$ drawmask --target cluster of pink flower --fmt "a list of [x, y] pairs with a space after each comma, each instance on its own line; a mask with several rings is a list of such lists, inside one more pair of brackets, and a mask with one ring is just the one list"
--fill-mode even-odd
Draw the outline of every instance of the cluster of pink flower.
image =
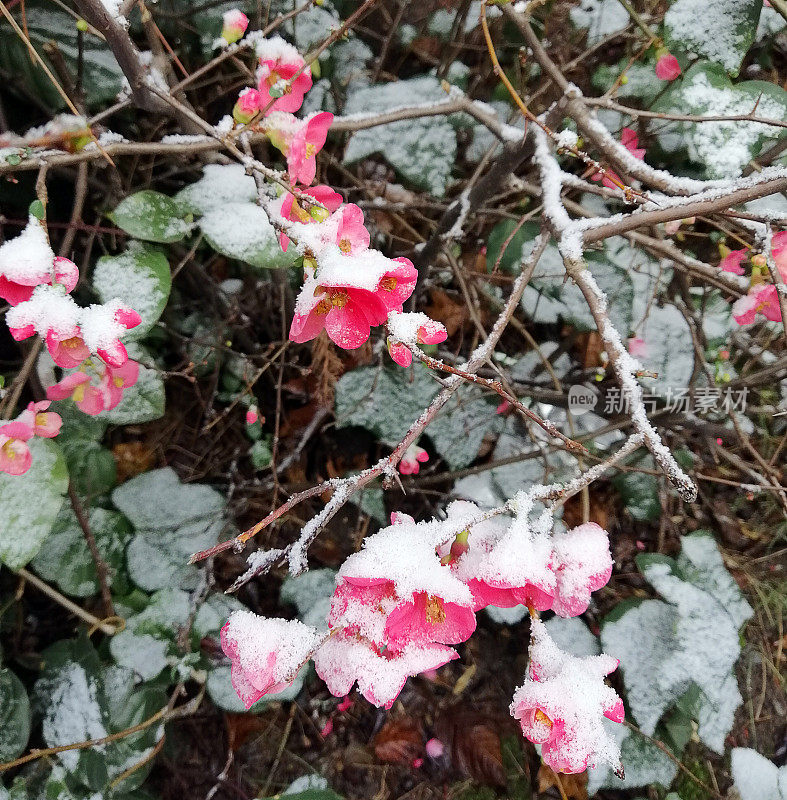
[[[55, 364], [61, 368], [75, 370], [46, 390], [49, 400], [74, 399], [81, 410], [93, 415], [115, 407], [123, 397], [123, 390], [136, 382], [139, 370], [138, 364], [130, 360], [120, 338], [125, 332], [142, 322], [138, 313], [117, 299], [107, 303], [80, 307], [70, 295], [80, 278], [77, 266], [68, 259], [53, 256], [43, 223], [31, 215], [27, 226], [19, 236], [4, 243], [0, 248], [0, 296], [11, 304], [5, 319], [14, 339], [20, 341], [37, 334], [43, 339]], [[52, 412], [44, 413], [50, 403], [44, 402], [28, 408], [17, 420], [1, 428], [0, 445], [3, 449], [2, 471], [22, 474], [30, 467], [30, 451], [25, 443], [34, 435], [51, 437], [57, 435], [60, 417]]]
[[[246, 125], [259, 118], [254, 128], [265, 132], [270, 141], [285, 156], [291, 189], [282, 195], [272, 221], [280, 231], [280, 245], [285, 252], [293, 242], [304, 258], [304, 285], [298, 297], [290, 332], [290, 340], [300, 343], [313, 339], [324, 329], [334, 343], [345, 349], [356, 349], [368, 340], [371, 328], [385, 324], [393, 311], [399, 313], [416, 286], [417, 272], [411, 261], [403, 257], [390, 259], [370, 247], [370, 235], [364, 223], [363, 211], [355, 203], [344, 204], [341, 196], [328, 185], [311, 186], [316, 177], [316, 155], [324, 145], [334, 116], [329, 112], [315, 112], [300, 120], [295, 116], [312, 84], [311, 70], [294, 47], [279, 37], [256, 41], [259, 63], [257, 88], [247, 88], [241, 92], [233, 112], [235, 122]], [[422, 336], [412, 343], [435, 343], [446, 339], [445, 328], [424, 316]], [[409, 365], [412, 353], [399, 341], [392, 340], [392, 356], [397, 363]]]
[[[523, 501], [513, 521], [499, 518], [476, 522], [483, 516], [475, 505], [458, 500], [448, 507], [446, 520], [417, 523], [405, 513], [392, 514], [391, 526], [365, 539], [363, 549], [348, 558], [339, 571], [325, 636], [299, 622], [263, 619], [248, 612], [235, 612], [222, 630], [222, 647], [231, 660], [233, 685], [248, 708], [263, 695], [289, 685], [298, 669], [310, 658], [333, 696], [344, 697], [356, 683], [361, 694], [375, 705], [390, 708], [408, 677], [431, 671], [458, 657], [453, 645], [466, 641], [476, 629], [476, 613], [487, 606], [512, 607], [521, 603], [541, 611], [550, 609], [562, 617], [575, 616], [587, 610], [591, 593], [606, 584], [613, 570], [607, 532], [591, 522], [565, 532], [551, 534], [551, 517], [546, 511], [531, 523], [532, 502]], [[617, 769], [619, 761], [617, 746], [601, 725], [603, 715], [619, 723], [623, 717], [622, 702], [602, 678], [618, 666], [609, 656], [580, 660], [558, 650], [536, 617], [529, 676], [515, 695], [511, 710], [528, 739], [543, 746], [542, 757], [553, 769], [575, 773], [604, 759]]]
[[[782, 319], [777, 287], [773, 283], [765, 282], [764, 278], [769, 277], [766, 256], [761, 253], [751, 254], [750, 250], [744, 249], [729, 251], [722, 260], [719, 265], [722, 270], [739, 275], [745, 275], [744, 262], [748, 261], [751, 266], [751, 284], [747, 294], [735, 301], [732, 308], [734, 318], [739, 325], [752, 324], [759, 313], [769, 320], [778, 322]], [[783, 281], [787, 283], [787, 231], [773, 235], [772, 240], [771, 255]]]

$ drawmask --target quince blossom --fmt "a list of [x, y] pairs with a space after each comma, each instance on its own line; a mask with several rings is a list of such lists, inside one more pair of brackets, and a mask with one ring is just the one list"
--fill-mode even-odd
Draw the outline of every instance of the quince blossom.
[[420, 464], [428, 461], [429, 457], [427, 451], [420, 447], [413, 444], [407, 448], [398, 465], [399, 472], [404, 475], [414, 474], [418, 474], [420, 470]]
[[[295, 48], [280, 37], [276, 36], [258, 43], [257, 48], [260, 64], [257, 74], [262, 109], [267, 109], [266, 114], [275, 111], [294, 113], [301, 107], [305, 93], [311, 89], [312, 85], [311, 71], [302, 57]], [[294, 80], [292, 79], [300, 70], [304, 70]]]
[[599, 589], [608, 583], [612, 572], [613, 563], [609, 548], [609, 540], [607, 532], [595, 523], [589, 522], [568, 531], [554, 534], [552, 538], [553, 550], [552, 566], [556, 579], [556, 586], [551, 609], [560, 616], [567, 617], [578, 616], [586, 611], [590, 601], [591, 592]]
[[22, 475], [30, 468], [32, 461], [32, 455], [27, 444], [34, 434], [33, 429], [23, 421], [17, 420], [0, 426], [0, 471], [12, 475]]
[[656, 75], [659, 80], [672, 81], [681, 75], [681, 68], [676, 57], [669, 53], [665, 53], [658, 58], [655, 68]]
[[231, 682], [247, 710], [264, 695], [281, 691], [292, 683], [302, 665], [307, 662], [320, 643], [320, 636], [315, 629], [296, 620], [272, 619], [258, 616], [247, 610], [236, 610], [231, 614], [220, 635], [222, 649], [231, 661]]
[[77, 371], [68, 375], [55, 385], [47, 387], [47, 397], [51, 400], [60, 400], [71, 399], [83, 413], [94, 416], [104, 411], [104, 401], [102, 393], [97, 387], [92, 385], [90, 376], [83, 371]]
[[293, 183], [300, 183], [307, 186], [313, 182], [316, 174], [316, 155], [323, 147], [327, 138], [327, 134], [333, 120], [333, 115], [329, 112], [317, 112], [305, 118], [287, 143], [286, 153], [287, 167], [290, 178]]
[[43, 438], [53, 438], [57, 436], [62, 425], [62, 418], [56, 413], [47, 411], [51, 404], [49, 400], [29, 403], [25, 411], [20, 414], [17, 421], [21, 422], [29, 426], [32, 430], [34, 435]]
[[750, 289], [748, 294], [736, 300], [732, 307], [733, 317], [740, 326], [753, 323], [757, 314], [761, 312], [769, 321], [781, 321], [781, 313], [776, 286], [772, 284], [758, 284]]
[[399, 366], [408, 367], [412, 362], [412, 353], [406, 345], [437, 344], [447, 340], [447, 331], [443, 325], [422, 313], [401, 313], [394, 311], [388, 315], [388, 329], [391, 334], [387, 341], [388, 350], [391, 357]]
[[605, 717], [615, 722], [622, 722], [624, 715], [623, 703], [613, 689], [604, 683], [603, 678], [618, 667], [618, 660], [606, 655], [577, 658], [559, 649], [549, 636], [543, 623], [535, 617], [531, 622], [530, 662], [525, 683], [516, 690], [510, 708], [511, 713], [520, 723], [524, 736], [540, 746], [543, 761], [556, 772], [577, 773], [602, 761], [609, 763], [616, 772], [622, 776], [619, 746], [605, 730], [602, 720]]
[[[330, 187], [325, 185], [318, 185], [312, 187], [301, 189], [301, 193], [311, 197], [325, 209], [318, 207], [303, 208], [295, 197], [293, 193], [287, 192], [283, 199], [280, 212], [282, 217], [287, 220], [304, 224], [311, 224], [324, 222], [326, 218], [340, 207], [342, 203], [342, 197]], [[290, 239], [281, 231], [279, 237], [280, 246], [285, 253], [288, 248]]]
[[344, 254], [357, 254], [369, 248], [370, 241], [370, 235], [364, 224], [364, 217], [362, 209], [354, 204], [346, 204], [339, 212], [339, 222], [336, 243]]

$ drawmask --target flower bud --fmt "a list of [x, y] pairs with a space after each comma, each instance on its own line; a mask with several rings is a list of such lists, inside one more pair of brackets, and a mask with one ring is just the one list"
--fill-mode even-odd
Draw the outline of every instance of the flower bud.
[[319, 223], [324, 222], [330, 216], [330, 212], [322, 206], [316, 205], [312, 205], [309, 209], [309, 214], [313, 220]]
[[751, 259], [752, 266], [756, 268], [764, 268], [767, 264], [767, 260], [764, 254], [759, 253], [752, 256]]
[[248, 124], [258, 112], [260, 109], [260, 94], [258, 90], [249, 88], [241, 92], [233, 110], [233, 118], [237, 124]]
[[221, 35], [229, 45], [235, 43], [244, 35], [249, 23], [248, 17], [243, 12], [238, 9], [234, 9], [225, 13], [223, 17], [223, 29]]

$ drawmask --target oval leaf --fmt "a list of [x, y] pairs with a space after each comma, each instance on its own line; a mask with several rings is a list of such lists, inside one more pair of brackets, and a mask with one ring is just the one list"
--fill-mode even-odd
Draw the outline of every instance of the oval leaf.
[[182, 218], [180, 206], [172, 198], [152, 190], [143, 190], [127, 197], [116, 208], [110, 217], [119, 227], [136, 238], [159, 243], [169, 243], [181, 240], [191, 231], [193, 224]]

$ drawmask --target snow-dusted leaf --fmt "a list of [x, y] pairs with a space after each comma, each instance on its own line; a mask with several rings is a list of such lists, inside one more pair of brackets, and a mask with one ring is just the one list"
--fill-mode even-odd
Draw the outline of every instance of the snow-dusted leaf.
[[253, 177], [246, 174], [245, 167], [241, 164], [208, 164], [203, 169], [203, 174], [200, 179], [185, 187], [176, 194], [174, 199], [180, 208], [182, 214], [191, 213], [195, 215], [202, 215], [231, 203], [255, 204], [257, 197], [257, 188]]
[[330, 601], [336, 587], [335, 570], [329, 569], [318, 569], [308, 571], [296, 577], [287, 577], [283, 583], [280, 592], [280, 601], [284, 603], [290, 603], [296, 606], [299, 619], [306, 624], [321, 629], [327, 629], [327, 618], [330, 607]]
[[[26, 30], [38, 53], [47, 61], [52, 72], [57, 74], [52, 63], [48, 59], [44, 45], [54, 40], [71, 75], [76, 75], [81, 43], [83, 86], [87, 101], [91, 106], [114, 100], [122, 88], [123, 74], [106, 42], [96, 36], [88, 35], [80, 38], [72, 16], [49, 3], [26, 2]], [[31, 59], [26, 45], [16, 34], [4, 19], [0, 24], [0, 67], [8, 74], [14, 75], [34, 96], [41, 99], [45, 107], [54, 111], [65, 108], [64, 101], [42, 69]]]
[[575, 27], [588, 30], [587, 44], [590, 46], [598, 42], [606, 36], [624, 29], [629, 25], [630, 20], [627, 11], [617, 0], [580, 0], [580, 4], [570, 9], [570, 18]]
[[737, 76], [742, 61], [754, 40], [758, 22], [763, 4], [762, 0], [675, 0], [664, 17], [664, 22], [668, 46], [677, 53], [695, 53], [722, 67], [732, 76]]
[[129, 357], [140, 362], [139, 376], [136, 384], [124, 390], [123, 398], [114, 409], [101, 412], [97, 417], [112, 424], [119, 425], [137, 424], [158, 419], [164, 415], [165, 405], [165, 391], [163, 379], [155, 369], [144, 365], [153, 361], [149, 353], [136, 343], [131, 342], [128, 348]]
[[647, 394], [665, 394], [669, 388], [675, 390], [687, 387], [693, 373], [695, 356], [690, 329], [682, 313], [673, 305], [651, 306], [643, 325], [639, 329], [638, 333], [645, 343], [646, 353], [638, 358], [644, 369], [656, 373], [658, 377], [643, 379], [643, 391]]
[[197, 567], [188, 565], [189, 554], [215, 543], [225, 523], [224, 518], [225, 499], [208, 485], [183, 485], [170, 467], [141, 474], [114, 490], [112, 497], [114, 504], [128, 517], [135, 529], [135, 535], [127, 549], [127, 564], [130, 577], [141, 588], [151, 591], [167, 587], [194, 588], [197, 580]]
[[600, 645], [598, 639], [579, 617], [565, 618], [555, 616], [544, 623], [551, 638], [561, 649], [579, 658], [600, 654]]
[[167, 259], [162, 250], [132, 241], [124, 252], [116, 256], [104, 256], [98, 260], [92, 278], [93, 286], [102, 302], [108, 302], [114, 298], [119, 298], [137, 312], [142, 318], [141, 324], [124, 335], [124, 342], [141, 338], [151, 330], [161, 315], [166, 305], [171, 287], [171, 275]]
[[[456, 156], [456, 135], [452, 125], [443, 117], [435, 116], [397, 122], [354, 133], [348, 143], [344, 157], [345, 163], [354, 163], [375, 153], [383, 156], [401, 177], [416, 187], [439, 197], [443, 196]], [[372, 114], [421, 103], [429, 104], [446, 100], [439, 82], [434, 76], [421, 76], [411, 79], [359, 89], [348, 96], [345, 114]]]
[[10, 669], [1, 669], [0, 674], [0, 761], [5, 762], [16, 758], [25, 748], [29, 739], [31, 723], [30, 714], [30, 706], [27, 694], [23, 685], [17, 676]]
[[[647, 472], [623, 471], [613, 477], [612, 482], [622, 498], [626, 509], [636, 521], [653, 521], [659, 518], [662, 512], [659, 490], [659, 478]], [[636, 460], [631, 465], [653, 470], [653, 463], [651, 457], [647, 456]]]
[[226, 256], [240, 260], [258, 268], [275, 269], [290, 266], [299, 258], [293, 245], [289, 247], [287, 253], [282, 252], [276, 233], [263, 209], [254, 203], [232, 202], [210, 209], [199, 221], [199, 225], [208, 243], [216, 250]]
[[246, 607], [232, 595], [222, 594], [211, 594], [205, 602], [201, 604], [194, 620], [191, 631], [193, 637], [200, 639], [210, 636], [217, 636], [232, 612], [236, 610], [244, 609]]
[[[397, 445], [410, 426], [441, 388], [429, 371], [417, 363], [412, 370], [363, 367], [344, 374], [337, 385], [335, 403], [338, 425], [342, 427], [353, 425], [364, 427], [376, 434], [381, 441], [390, 446]], [[467, 465], [476, 457], [484, 435], [501, 427], [501, 419], [494, 414], [495, 408], [476, 387], [461, 386], [454, 394], [426, 430], [437, 450], [453, 470]]]
[[[35, 686], [35, 702], [42, 715], [42, 733], [45, 743], [51, 747], [104, 737], [142, 722], [166, 704], [166, 698], [162, 691], [144, 687], [137, 689], [131, 672], [117, 667], [103, 667], [95, 650], [87, 639], [61, 640], [43, 652], [43, 671]], [[163, 730], [157, 726], [151, 726], [143, 731], [97, 747], [62, 752], [56, 756], [68, 773], [80, 784], [95, 791], [102, 791], [107, 784], [147, 756]], [[152, 766], [148, 764], [135, 771], [118, 786], [119, 790], [131, 791], [140, 785]]]
[[731, 768], [734, 784], [742, 800], [787, 800], [787, 766], [778, 767], [772, 762], [751, 748], [733, 748], [731, 755]]
[[621, 760], [625, 769], [625, 777], [623, 781], [604, 765], [588, 770], [588, 795], [592, 796], [601, 789], [623, 790], [649, 786], [659, 784], [664, 787], [669, 787], [677, 773], [677, 764], [658, 747], [638, 733], [622, 725], [603, 720], [604, 726], [621, 746]]
[[[755, 109], [758, 117], [783, 120], [787, 114], [787, 93], [779, 85], [765, 81], [748, 81], [732, 84], [722, 68], [702, 61], [689, 69], [682, 80], [675, 83], [653, 109], [696, 115], [748, 115]], [[710, 178], [734, 178], [739, 176], [747, 164], [760, 153], [764, 146], [786, 135], [785, 129], [755, 122], [739, 121], [715, 121], [699, 123], [670, 123], [660, 128], [659, 139], [664, 149], [673, 150], [677, 146], [687, 147], [689, 158], [704, 165], [706, 173]]]
[[13, 570], [24, 567], [38, 552], [49, 533], [60, 509], [68, 483], [68, 475], [65, 462], [59, 446], [50, 439], [34, 438], [28, 442], [32, 455], [32, 465], [24, 475], [16, 476], [0, 473], [0, 560], [4, 564]]
[[712, 595], [723, 605], [738, 629], [753, 616], [753, 611], [731, 574], [727, 570], [713, 535], [710, 531], [703, 530], [683, 537], [681, 541], [681, 551], [676, 561], [677, 567], [682, 577]]
[[161, 243], [169, 243], [181, 240], [190, 233], [193, 224], [182, 216], [181, 208], [173, 198], [153, 190], [143, 190], [125, 198], [109, 216], [115, 224], [134, 237], [147, 241]]
[[141, 612], [126, 619], [126, 628], [110, 639], [110, 651], [117, 664], [133, 671], [143, 680], [150, 680], [158, 675], [168, 664], [170, 655], [174, 659], [177, 654], [176, 640], [180, 628], [188, 623], [190, 609], [188, 593], [178, 589], [167, 588], [155, 593], [151, 596], [150, 603]]
[[645, 577], [666, 601], [646, 600], [638, 604], [622, 604], [605, 619], [601, 633], [603, 648], [620, 659], [629, 705], [637, 723], [647, 735], [652, 735], [660, 718], [694, 685], [701, 691], [697, 710], [698, 735], [707, 746], [719, 753], [724, 752], [724, 740], [732, 725], [735, 711], [742, 699], [732, 670], [741, 650], [736, 622], [741, 612], [733, 609], [732, 615], [717, 597], [726, 597], [730, 587], [721, 579], [704, 576], [694, 584], [694, 580], [703, 563], [718, 567], [704, 543], [691, 540], [682, 562], [688, 564], [685, 571], [672, 559], [659, 555], [639, 556], [637, 561]]
[[[83, 532], [70, 505], [65, 503], [53, 526], [45, 547], [41, 549], [32, 562], [33, 569], [45, 580], [56, 583], [64, 593], [79, 597], [87, 597], [98, 593], [100, 589], [95, 566]], [[109, 570], [108, 582], [110, 586], [124, 563], [125, 547], [131, 536], [131, 527], [122, 515], [96, 506], [88, 511], [88, 523], [102, 558]]]

